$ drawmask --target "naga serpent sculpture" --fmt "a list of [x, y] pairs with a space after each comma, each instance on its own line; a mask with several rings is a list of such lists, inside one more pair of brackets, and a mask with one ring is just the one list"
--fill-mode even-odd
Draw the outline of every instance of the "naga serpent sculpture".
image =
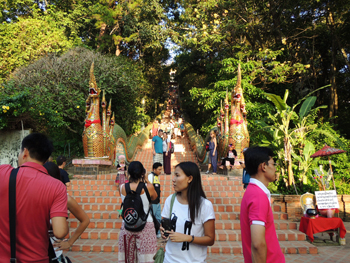
[[224, 112], [221, 106], [220, 114], [217, 120], [218, 131], [221, 131], [221, 135], [218, 140], [218, 148], [219, 158], [226, 156], [229, 144], [232, 144], [237, 152], [237, 159], [243, 159], [243, 149], [249, 147], [249, 143], [250, 139], [249, 134], [247, 127], [247, 113], [245, 107], [245, 103], [243, 95], [243, 91], [241, 85], [241, 69], [239, 63], [238, 70], [237, 83], [231, 94], [231, 116], [229, 116], [229, 104], [228, 93], [226, 90], [226, 97], [224, 101], [225, 105], [224, 106], [225, 111]]
[[104, 91], [101, 105], [103, 110], [102, 113], [102, 124], [101, 126], [100, 113], [100, 101], [99, 97], [101, 90], [97, 86], [96, 80], [94, 74], [94, 63], [92, 63], [90, 70], [89, 93], [86, 103], [86, 116], [84, 130], [82, 135], [84, 152], [85, 158], [96, 159], [109, 159], [114, 165], [115, 153], [115, 149], [116, 141], [113, 135], [113, 130], [115, 122], [114, 113], [111, 119], [111, 100], [106, 111], [107, 106]]

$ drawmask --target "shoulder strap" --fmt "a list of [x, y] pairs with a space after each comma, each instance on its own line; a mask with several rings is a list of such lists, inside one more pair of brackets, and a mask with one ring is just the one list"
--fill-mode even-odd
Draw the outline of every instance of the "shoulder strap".
[[10, 237], [11, 257], [10, 262], [16, 262], [16, 210], [16, 181], [17, 175], [19, 168], [12, 170], [10, 175], [9, 184], [9, 215]]
[[146, 185], [143, 183], [143, 188], [145, 192], [150, 205], [151, 205], [151, 198], [148, 190]]
[[146, 185], [144, 184], [146, 183], [140, 182], [137, 188], [136, 192], [140, 194], [142, 190], [142, 188], [143, 188], [146, 194], [147, 198], [149, 202], [149, 208], [147, 213], [147, 217], [148, 215], [151, 210], [153, 215], [152, 203], [151, 202], [151, 198]]
[[175, 192], [172, 196], [171, 200], [170, 209], [170, 214], [169, 218], [171, 218], [173, 206], [176, 196], [176, 194]]
[[129, 183], [125, 183], [125, 187], [126, 195], [131, 192], [130, 185]]
[[144, 189], [145, 184], [143, 182], [139, 182], [138, 187], [137, 185], [136, 193], [140, 195], [142, 191], [143, 187]]

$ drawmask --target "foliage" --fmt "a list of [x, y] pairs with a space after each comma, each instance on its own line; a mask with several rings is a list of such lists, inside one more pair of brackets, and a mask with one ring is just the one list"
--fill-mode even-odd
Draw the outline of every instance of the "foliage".
[[162, 20], [166, 18], [164, 12], [161, 2], [153, 0], [120, 1], [116, 2], [112, 1], [101, 0], [93, 6], [93, 16], [96, 20], [96, 27], [100, 29], [99, 40], [98, 39], [99, 50], [118, 55], [123, 54], [136, 59], [142, 59], [145, 53], [153, 53], [163, 49], [166, 40], [168, 36], [167, 31], [162, 24]]
[[116, 115], [116, 123], [120, 124], [127, 134], [131, 134], [138, 130], [142, 119], [147, 121], [147, 117], [140, 111], [141, 100], [149, 95], [150, 90], [139, 66], [135, 63], [123, 57], [114, 57], [98, 53], [82, 48], [75, 48], [60, 56], [52, 55], [45, 57], [26, 67], [16, 71], [12, 80], [4, 84], [2, 89], [1, 104], [10, 108], [5, 111], [0, 111], [0, 128], [20, 128], [22, 120], [25, 127], [30, 127], [37, 131], [47, 132], [59, 142], [61, 137], [77, 142], [81, 140], [81, 135], [85, 118], [85, 100], [88, 94], [89, 70], [93, 60], [95, 64], [95, 75], [99, 89], [106, 91], [106, 100], [112, 99], [112, 110]]
[[[220, 69], [220, 62], [228, 58], [236, 58], [237, 46], [242, 47], [241, 51], [255, 53], [262, 52], [267, 49], [280, 52], [276, 60], [288, 67], [299, 63], [304, 66], [303, 74], [279, 75], [280, 79], [287, 75], [287, 81], [276, 83], [269, 83], [262, 80], [261, 85], [254, 85], [268, 92], [283, 96], [285, 90], [290, 89], [290, 98], [293, 104], [308, 93], [330, 83], [332, 84], [329, 88], [321, 90], [316, 94], [318, 105], [328, 105], [330, 106], [319, 114], [323, 117], [333, 117], [339, 114], [339, 119], [331, 119], [332, 122], [338, 122], [342, 132], [349, 134], [348, 102], [350, 97], [348, 86], [350, 70], [349, 55], [349, 35], [350, 29], [349, 2], [343, 0], [329, 1], [303, 1], [302, 4], [288, 0], [266, 1], [249, 1], [237, 0], [233, 2], [228, 0], [184, 1], [176, 0], [167, 2], [168, 19], [167, 23], [173, 30], [172, 39], [179, 47], [179, 55], [176, 59], [179, 70], [178, 79], [185, 96], [190, 97], [185, 93], [193, 87], [204, 88], [210, 93], [213, 88]], [[203, 114], [209, 118], [204, 118], [193, 124], [196, 129], [204, 125], [203, 130], [208, 130], [208, 126], [215, 124], [215, 113], [206, 110]], [[201, 86], [196, 86], [191, 83], [181, 81], [195, 74], [201, 81]], [[192, 107], [188, 105], [187, 112], [197, 112], [197, 107]], [[190, 119], [194, 121], [198, 117], [193, 114]], [[192, 104], [197, 104], [195, 99]]]
[[54, 52], [61, 53], [71, 47], [72, 47], [72, 42], [67, 39], [62, 29], [59, 29], [54, 21], [45, 21], [37, 19], [19, 19], [18, 23], [8, 24], [0, 24], [0, 57], [2, 58], [0, 62], [0, 83], [4, 81], [15, 69], [29, 64], [31, 62], [47, 54]]
[[[322, 125], [316, 122], [317, 113], [323, 106], [312, 109], [316, 101], [316, 97], [308, 95], [296, 104], [289, 106], [286, 102], [289, 95], [287, 90], [283, 99], [276, 94], [266, 94], [269, 99], [274, 103], [277, 113], [273, 114], [269, 113], [267, 120], [271, 125], [267, 125], [264, 121], [260, 121], [266, 132], [267, 139], [262, 142], [262, 145], [272, 147], [278, 155], [276, 161], [279, 165], [282, 180], [286, 181], [285, 185], [290, 187], [297, 182], [299, 189], [303, 191], [307, 188], [318, 188], [316, 183], [313, 179], [313, 170], [318, 166], [318, 160], [309, 157], [318, 149], [322, 147], [315, 142], [315, 137], [320, 142], [328, 141], [342, 148], [347, 149], [346, 145], [334, 131], [330, 126]], [[303, 101], [298, 113], [297, 115], [296, 107]], [[283, 183], [279, 181], [279, 189], [283, 189]], [[326, 139], [325, 141], [320, 140], [322, 137]]]

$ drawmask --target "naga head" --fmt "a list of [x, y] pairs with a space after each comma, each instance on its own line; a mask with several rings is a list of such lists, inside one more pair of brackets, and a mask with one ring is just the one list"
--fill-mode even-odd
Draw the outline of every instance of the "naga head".
[[103, 90], [103, 95], [101, 104], [102, 108], [105, 108], [106, 106], [105, 94], [105, 90]]
[[87, 113], [90, 109], [91, 104], [90, 100], [90, 96], [88, 96], [88, 98], [86, 100], [86, 111]]
[[115, 124], [115, 120], [114, 111], [112, 117], [110, 121], [110, 125], [113, 126]]
[[110, 116], [111, 114], [111, 99], [110, 99], [107, 111], [107, 116]]
[[90, 73], [89, 90], [89, 96], [93, 98], [98, 97], [100, 92], [100, 90], [97, 86], [96, 80], [94, 74], [94, 62], [93, 62], [90, 69]]
[[222, 110], [221, 109], [220, 115], [221, 119], [224, 119], [225, 115], [224, 111]]
[[240, 103], [244, 104], [243, 91], [241, 85], [241, 69], [240, 64], [238, 64], [237, 81], [236, 85], [232, 93], [232, 96], [233, 102], [242, 102]]

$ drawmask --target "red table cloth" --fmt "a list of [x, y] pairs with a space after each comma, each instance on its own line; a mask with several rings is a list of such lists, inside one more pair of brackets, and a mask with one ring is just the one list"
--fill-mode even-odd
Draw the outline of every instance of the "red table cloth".
[[345, 238], [346, 232], [346, 230], [342, 220], [339, 218], [325, 218], [321, 217], [313, 219], [302, 217], [300, 222], [299, 231], [300, 231], [306, 234], [309, 238], [312, 243], [314, 240], [313, 234], [315, 234], [321, 232], [338, 228], [340, 229], [340, 236], [341, 238]]

